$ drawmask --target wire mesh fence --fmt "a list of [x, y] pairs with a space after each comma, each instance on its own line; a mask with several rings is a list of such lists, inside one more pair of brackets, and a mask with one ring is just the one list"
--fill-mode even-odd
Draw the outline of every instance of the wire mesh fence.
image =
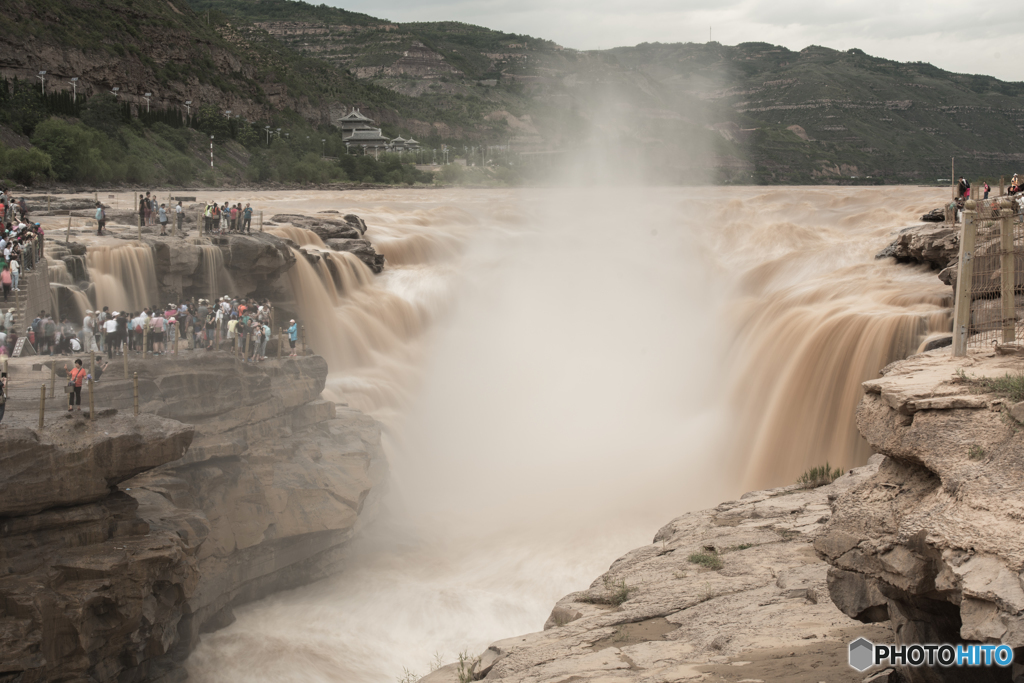
[[968, 348], [990, 347], [998, 343], [1011, 343], [1024, 338], [1024, 226], [1020, 204], [1015, 199], [1003, 196], [969, 202], [965, 206], [958, 273], [954, 330], [954, 355], [964, 355]]

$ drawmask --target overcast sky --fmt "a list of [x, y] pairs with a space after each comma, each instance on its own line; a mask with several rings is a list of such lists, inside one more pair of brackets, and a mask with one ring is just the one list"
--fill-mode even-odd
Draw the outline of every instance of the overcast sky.
[[1016, 4], [955, 2], [944, 0], [911, 3], [903, 0], [724, 0], [698, 3], [685, 0], [375, 0], [321, 0], [328, 4], [399, 22], [456, 20], [495, 29], [549, 39], [569, 48], [591, 49], [633, 45], [643, 42], [706, 42], [710, 26], [714, 40], [729, 45], [751, 41], [769, 42], [797, 50], [812, 44], [844, 50], [855, 46], [872, 55], [903, 61], [925, 61], [954, 72], [989, 74], [1005, 80], [1024, 81], [1024, 66], [1011, 64], [1010, 57], [1024, 35], [1024, 13], [1012, 9]]

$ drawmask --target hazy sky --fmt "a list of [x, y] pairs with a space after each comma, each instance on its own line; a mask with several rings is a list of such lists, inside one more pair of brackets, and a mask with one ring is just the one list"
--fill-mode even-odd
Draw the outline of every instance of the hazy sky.
[[685, 0], [364, 0], [320, 0], [328, 4], [396, 21], [456, 20], [500, 30], [549, 39], [567, 47], [582, 49], [606, 48], [648, 42], [705, 42], [711, 26], [714, 40], [730, 45], [750, 41], [765, 41], [797, 50], [813, 44], [845, 50], [854, 46], [874, 55], [902, 61], [927, 61], [950, 71], [989, 74], [1005, 80], [1024, 80], [1024, 66], [1009, 63], [1014, 48], [1024, 36], [1024, 13], [1011, 10], [1014, 4], [953, 2], [948, 0], [909, 3], [904, 0], [720, 0], [698, 3]]

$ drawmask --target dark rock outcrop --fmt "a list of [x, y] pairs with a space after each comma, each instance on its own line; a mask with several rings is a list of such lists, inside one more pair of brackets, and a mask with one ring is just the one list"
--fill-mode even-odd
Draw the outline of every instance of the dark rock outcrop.
[[379, 273], [383, 271], [385, 259], [383, 255], [377, 253], [372, 245], [368, 240], [360, 239], [327, 239], [324, 243], [333, 250], [350, 252], [356, 256], [375, 273]]
[[920, 220], [927, 222], [943, 222], [946, 217], [944, 208], [936, 208], [925, 214], [920, 217]]
[[[940, 351], [893, 364], [883, 378], [865, 383], [866, 394], [858, 412], [858, 427], [873, 449], [885, 456], [876, 475], [834, 500], [832, 517], [815, 543], [816, 550], [829, 564], [829, 592], [835, 604], [848, 615], [865, 622], [891, 621], [895, 643], [1003, 643], [1015, 648], [1024, 647], [1024, 553], [1022, 511], [1024, 507], [1024, 436], [1005, 397], [982, 393], [952, 379], [957, 368], [967, 366], [968, 375], [1001, 376], [1017, 367], [1016, 359], [994, 356], [955, 359]], [[1009, 670], [928, 667], [900, 669], [900, 673], [911, 683], [941, 681], [1010, 681]]]

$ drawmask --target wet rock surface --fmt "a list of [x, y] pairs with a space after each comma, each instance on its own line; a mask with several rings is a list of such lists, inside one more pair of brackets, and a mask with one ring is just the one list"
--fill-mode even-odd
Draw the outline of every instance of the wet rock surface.
[[959, 250], [960, 227], [956, 225], [931, 223], [901, 229], [894, 241], [885, 249], [877, 254], [876, 258], [892, 257], [901, 263], [916, 263], [925, 264], [936, 270], [944, 270], [958, 260]]
[[[865, 677], [847, 666], [847, 644], [858, 636], [881, 636], [887, 629], [861, 624], [838, 611], [828, 597], [827, 566], [816, 554], [812, 545], [831, 515], [829, 499], [858, 486], [876, 474], [875, 462], [816, 490], [791, 487], [755, 492], [708, 510], [684, 514], [656, 532], [653, 543], [622, 556], [586, 590], [571, 594], [558, 601], [542, 631], [497, 642], [466, 664], [473, 679], [540, 683], [548, 681], [737, 681], [741, 680], [860, 681]], [[424, 678], [432, 683], [459, 680], [457, 664]]]
[[[193, 359], [131, 359], [129, 372], [139, 374], [141, 416], [132, 417], [133, 389], [119, 366], [111, 366], [96, 389], [97, 419], [91, 423], [77, 414], [49, 422], [41, 438], [28, 428], [7, 429], [7, 441], [18, 446], [3, 455], [0, 538], [0, 680], [178, 681], [185, 677], [179, 665], [205, 632], [231, 624], [233, 606], [336, 573], [343, 546], [373, 512], [386, 471], [378, 424], [370, 417], [320, 399], [328, 367], [316, 355], [247, 365], [222, 352], [195, 352]], [[24, 407], [15, 401], [8, 409], [20, 413]]]
[[[1024, 432], [1013, 411], [1020, 404], [954, 378], [959, 368], [969, 377], [998, 377], [1018, 371], [1019, 359], [987, 352], [956, 359], [944, 349], [892, 364], [882, 378], [865, 383], [866, 394], [858, 412], [858, 427], [873, 449], [885, 456], [876, 475], [843, 493], [834, 503], [832, 517], [815, 543], [817, 552], [830, 563], [829, 590], [834, 603], [848, 615], [866, 622], [889, 620], [896, 643], [960, 642], [1003, 643], [1017, 649], [1024, 646], [1024, 585], [1020, 576], [1024, 565], [1024, 488]], [[901, 675], [910, 682], [939, 681], [1012, 680], [1010, 669], [934, 668], [900, 668]]]

